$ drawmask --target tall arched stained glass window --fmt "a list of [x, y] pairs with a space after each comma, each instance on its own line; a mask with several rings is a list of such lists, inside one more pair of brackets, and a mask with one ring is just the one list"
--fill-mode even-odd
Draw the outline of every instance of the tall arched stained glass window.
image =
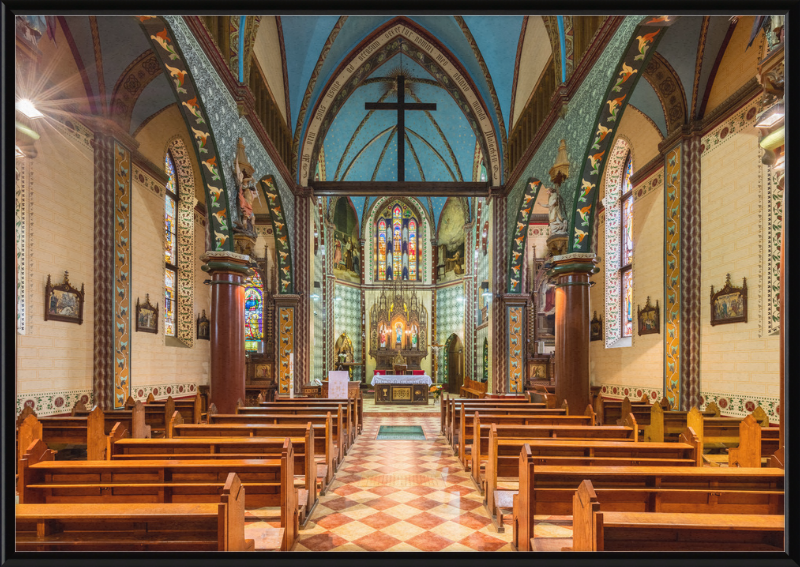
[[622, 337], [632, 336], [633, 328], [632, 263], [633, 253], [632, 212], [633, 196], [632, 185], [630, 180], [632, 173], [632, 162], [631, 153], [628, 154], [623, 172], [621, 204], [622, 217], [620, 247], [620, 257], [622, 317]]
[[386, 271], [387, 267], [386, 263], [387, 247], [387, 243], [386, 224], [385, 220], [380, 220], [378, 224], [377, 240], [378, 266], [378, 281], [386, 281]]
[[396, 202], [385, 208], [377, 217], [375, 223], [375, 250], [376, 268], [374, 274], [376, 281], [387, 281], [402, 280], [417, 281], [421, 279], [419, 269], [419, 233], [420, 227], [419, 220], [406, 203]]
[[246, 279], [244, 308], [245, 330], [245, 350], [257, 351], [259, 342], [263, 340], [263, 286], [260, 278], [257, 274]]
[[166, 336], [176, 336], [177, 289], [176, 285], [178, 273], [177, 260], [177, 249], [178, 245], [177, 230], [177, 205], [179, 197], [178, 184], [174, 162], [171, 155], [168, 151], [165, 156], [165, 171], [169, 178], [166, 185], [165, 200], [165, 248], [164, 253], [165, 271], [164, 331]]

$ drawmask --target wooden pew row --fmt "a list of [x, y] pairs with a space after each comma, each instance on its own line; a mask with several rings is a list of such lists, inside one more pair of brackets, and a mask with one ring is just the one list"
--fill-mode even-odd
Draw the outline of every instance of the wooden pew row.
[[297, 505], [297, 490], [294, 486], [294, 457], [292, 443], [286, 438], [280, 459], [178, 460], [104, 461], [54, 461], [52, 452], [39, 439], [33, 442], [25, 453], [19, 485], [19, 504], [79, 504], [216, 503], [230, 473], [235, 471], [246, 491], [245, 507], [249, 508], [280, 507], [281, 525], [284, 531], [280, 550], [291, 550], [296, 540], [299, 520]]
[[318, 425], [324, 425], [328, 423], [328, 417], [331, 416], [331, 434], [333, 441], [333, 448], [335, 456], [335, 465], [337, 469], [343, 463], [345, 443], [345, 433], [341, 408], [333, 417], [332, 412], [308, 414], [304, 413], [300, 415], [290, 414], [217, 414], [208, 413], [209, 425], [264, 425], [268, 424], [281, 425], [304, 425], [309, 422]]
[[[145, 412], [143, 404], [135, 400], [128, 409], [118, 410], [102, 410], [104, 421], [104, 432], [108, 436], [116, 423], [122, 423], [129, 432], [132, 438], [147, 438], [151, 437], [151, 428], [145, 423]], [[88, 417], [94, 410], [99, 408], [99, 406], [89, 409], [81, 402], [77, 402], [70, 413], [74, 417]]]
[[515, 411], [525, 411], [538, 410], [545, 415], [563, 415], [568, 414], [567, 408], [547, 408], [543, 403], [511, 403], [507, 402], [495, 403], [474, 403], [477, 402], [487, 402], [484, 400], [467, 400], [464, 402], [453, 402], [448, 412], [448, 420], [445, 434], [451, 445], [455, 449], [458, 442], [458, 435], [460, 428], [460, 418], [464, 410], [468, 419], [472, 418], [472, 412], [479, 410], [487, 412], [494, 410], [498, 410], [491, 413], [512, 413]]
[[486, 397], [488, 383], [484, 383], [472, 380], [468, 378], [464, 378], [464, 382], [460, 389], [460, 396], [464, 398], [481, 399]]
[[[683, 411], [673, 410], [665, 411], [660, 404], [653, 404], [650, 409], [650, 415], [643, 427], [643, 440], [649, 442], [658, 442], [675, 441], [687, 425], [687, 421], [688, 411]], [[716, 417], [720, 415], [718, 406], [712, 403], [704, 410], [700, 413], [705, 417]]]
[[[440, 408], [441, 420], [441, 431], [446, 434], [448, 425], [453, 408], [456, 403], [460, 403], [467, 402], [475, 404], [487, 403], [493, 405], [511, 403], [515, 404], [524, 403], [530, 403], [530, 400], [523, 401], [515, 398], [501, 399], [466, 399], [449, 396], [446, 392], [442, 397]], [[545, 404], [533, 407], [548, 407]], [[556, 400], [553, 396], [551, 404]], [[538, 402], [541, 404], [544, 402]]]
[[[176, 414], [171, 422], [167, 438], [176, 439], [209, 438], [224, 438], [228, 437], [239, 438], [288, 437], [292, 438], [304, 436], [308, 422], [299, 425], [275, 424], [182, 424], [180, 415]], [[321, 487], [321, 495], [325, 492], [333, 481], [337, 465], [337, 454], [334, 447], [331, 420], [327, 419], [324, 424], [311, 424], [314, 434], [314, 453], [318, 463], [317, 470], [319, 475], [323, 475], [325, 480]]]
[[520, 453], [519, 492], [513, 502], [514, 536], [512, 541], [518, 550], [529, 551], [534, 534], [533, 517], [541, 515], [569, 515], [572, 511], [573, 496], [581, 482], [588, 479], [592, 482], [602, 505], [609, 511], [779, 515], [784, 513], [784, 470], [776, 469], [690, 467], [652, 467], [642, 466], [596, 467], [536, 465], [530, 446], [524, 446]]
[[308, 406], [319, 405], [336, 405], [340, 403], [347, 402], [353, 403], [356, 409], [357, 427], [357, 434], [361, 433], [363, 429], [363, 398], [360, 396], [348, 400], [332, 398], [315, 398], [310, 400], [306, 399], [292, 399], [288, 400], [282, 399], [272, 402], [259, 401], [259, 407], [279, 407], [297, 405], [304, 405]]
[[[779, 428], [769, 428], [769, 420], [762, 408], [757, 407], [752, 414], [744, 418], [734, 417], [709, 417], [704, 415], [695, 408], [689, 411], [687, 415], [687, 424], [697, 431], [705, 450], [727, 448], [738, 446], [740, 442], [740, 426], [746, 419], [750, 418], [749, 424], [760, 427], [758, 432], [762, 443], [767, 442], [762, 451], [766, 454], [771, 454], [778, 448], [779, 436]], [[755, 429], [748, 429], [748, 435], [756, 435]]]
[[[357, 429], [355, 408], [353, 404], [343, 400], [341, 401], [346, 402], [333, 405], [300, 405], [280, 406], [276, 407], [271, 405], [267, 406], [247, 407], [241, 406], [236, 408], [236, 414], [243, 415], [313, 415], [323, 414], [330, 412], [338, 414], [341, 410], [344, 430], [343, 438], [344, 444], [344, 453], [347, 453], [355, 440], [355, 433]], [[209, 420], [212, 422], [213, 418]]]
[[[779, 439], [779, 429], [771, 427], [762, 427], [752, 415], [748, 415], [739, 425], [739, 438], [737, 447], [728, 448], [727, 463], [729, 467], [755, 467], [764, 466], [778, 449]], [[719, 466], [719, 464], [711, 461], [711, 466]], [[705, 455], [706, 460], [711, 455]]]
[[573, 498], [573, 536], [565, 550], [574, 551], [691, 551], [783, 551], [785, 517], [781, 515], [766, 516], [749, 514], [677, 513], [622, 511], [606, 511], [606, 506], [601, 504], [590, 480], [583, 480]]
[[616, 425], [617, 421], [622, 419], [622, 416], [632, 412], [631, 410], [623, 411], [623, 404], [627, 399], [626, 409], [635, 407], [646, 407], [649, 411], [650, 401], [646, 393], [641, 399], [632, 402], [627, 396], [622, 400], [609, 399], [598, 396], [595, 401], [594, 407], [597, 415], [599, 424], [603, 424]]
[[498, 490], [498, 479], [502, 478], [506, 482], [512, 479], [519, 479], [520, 467], [520, 454], [524, 445], [530, 447], [532, 463], [536, 465], [609, 467], [624, 466], [632, 467], [643, 466], [656, 467], [660, 466], [695, 467], [702, 466], [700, 444], [695, 434], [688, 427], [678, 443], [635, 443], [600, 439], [588, 440], [563, 440], [512, 438], [501, 438], [493, 425], [489, 441], [489, 453], [485, 469], [485, 504], [498, 532], [504, 532], [504, 516], [513, 514], [513, 497], [518, 494], [518, 490]]
[[[175, 503], [155, 504], [151, 503], [99, 504], [76, 503], [62, 504], [17, 504], [16, 509], [16, 551], [254, 551], [254, 539], [245, 539], [245, 491], [236, 473], [230, 472], [227, 477], [218, 503]], [[279, 543], [283, 535], [282, 528], [276, 530]]]
[[481, 410], [472, 412], [472, 419], [466, 417], [466, 410], [463, 404], [461, 410], [462, 414], [459, 419], [460, 427], [458, 438], [458, 455], [466, 471], [470, 471], [472, 462], [471, 453], [474, 449], [475, 440], [480, 438], [479, 433], [481, 424], [488, 426], [484, 429], [488, 437], [488, 428], [489, 424], [512, 425], [547, 425], [560, 426], [595, 425], [593, 408], [588, 404], [586, 414], [570, 416], [564, 413], [549, 413], [560, 411], [556, 409], [515, 410], [511, 413], [497, 413], [496, 409]]
[[[146, 401], [146, 405], [156, 406], [161, 405], [166, 406], [171, 399], [175, 410], [179, 411], [183, 417], [185, 423], [201, 423], [202, 398], [198, 392], [193, 398], [179, 399], [175, 399], [170, 396], [166, 399], [156, 400], [151, 392]], [[125, 404], [126, 409], [135, 402], [130, 395]]]
[[18, 431], [18, 449], [21, 453], [19, 457], [23, 456], [25, 451], [33, 440], [41, 440], [49, 447], [60, 448], [64, 446], [86, 446], [88, 459], [100, 460], [105, 459], [110, 437], [119, 438], [131, 435], [123, 423], [115, 423], [109, 435], [105, 433], [107, 424], [102, 409], [96, 407], [88, 416], [58, 416], [37, 418], [35, 414], [29, 414], [20, 425]]
[[[535, 427], [498, 422], [494, 420], [486, 422], [482, 413], [476, 412], [473, 417], [471, 454], [470, 459], [471, 463], [470, 470], [472, 479], [483, 495], [484, 491], [483, 473], [490, 449], [490, 431], [494, 429], [497, 433], [498, 439], [525, 439], [551, 437], [556, 438], [601, 439], [624, 442], [638, 442], [635, 425], [635, 420], [630, 413], [627, 420], [620, 426], [592, 426], [591, 421], [591, 416], [563, 416], [567, 418], [573, 418], [587, 422], [577, 423], [553, 424], [559, 426], [558, 430], [548, 427]], [[530, 425], [545, 426], [544, 422]], [[513, 456], [518, 458], [518, 450]], [[493, 428], [492, 421], [498, 426]]]
[[[133, 460], [172, 459], [259, 459], [280, 458], [285, 437], [221, 438], [203, 438], [137, 439], [124, 439], [116, 441], [109, 450], [109, 460], [129, 461]], [[325, 485], [325, 471], [317, 471], [317, 463], [314, 450], [315, 444], [313, 425], [307, 423], [304, 437], [290, 437], [294, 451], [295, 486], [298, 490], [298, 507], [300, 511], [300, 522], [304, 527], [318, 503], [317, 484]]]

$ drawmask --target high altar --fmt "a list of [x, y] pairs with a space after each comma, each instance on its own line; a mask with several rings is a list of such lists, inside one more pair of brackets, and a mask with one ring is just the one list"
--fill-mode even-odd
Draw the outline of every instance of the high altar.
[[412, 289], [409, 299], [401, 286], [396, 286], [391, 290], [392, 300], [387, 297], [386, 290], [383, 290], [377, 302], [370, 311], [370, 327], [369, 354], [376, 359], [376, 370], [392, 370], [393, 360], [399, 355], [406, 361], [408, 370], [420, 370], [420, 361], [428, 355], [427, 325], [428, 313], [417, 297], [416, 291]]

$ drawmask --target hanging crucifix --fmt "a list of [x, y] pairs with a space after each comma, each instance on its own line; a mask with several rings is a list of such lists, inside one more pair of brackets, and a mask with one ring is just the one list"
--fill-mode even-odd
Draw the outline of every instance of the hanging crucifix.
[[432, 111], [436, 110], [436, 103], [406, 103], [405, 100], [404, 76], [401, 74], [397, 76], [397, 103], [365, 103], [365, 110], [397, 110], [397, 150], [398, 154], [397, 163], [397, 182], [405, 182], [404, 173], [405, 135], [404, 114], [404, 110]]

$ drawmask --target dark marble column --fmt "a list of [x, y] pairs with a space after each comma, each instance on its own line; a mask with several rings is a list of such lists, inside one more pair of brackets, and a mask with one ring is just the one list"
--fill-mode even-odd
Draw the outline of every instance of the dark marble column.
[[555, 392], [559, 403], [567, 399], [570, 414], [581, 415], [590, 401], [589, 350], [590, 334], [590, 322], [589, 299], [590, 276], [595, 270], [596, 259], [594, 254], [575, 253], [555, 257], [549, 275], [556, 277], [555, 292], [555, 365], [556, 379]]
[[201, 258], [205, 263], [202, 268], [211, 275], [212, 296], [211, 300], [210, 333], [211, 364], [210, 373], [210, 399], [220, 413], [235, 413], [237, 401], [245, 399], [244, 288], [243, 281], [251, 272], [247, 266], [250, 261], [249, 256], [228, 252], [218, 252], [208, 251]]

